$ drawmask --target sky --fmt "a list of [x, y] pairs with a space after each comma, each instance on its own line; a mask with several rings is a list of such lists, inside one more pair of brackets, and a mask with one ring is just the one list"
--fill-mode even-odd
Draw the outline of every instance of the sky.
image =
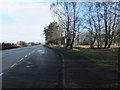
[[[56, 1], [57, 0], [0, 0], [0, 42], [14, 42], [14, 43], [18, 41], [35, 42], [44, 42], [45, 40], [43, 33], [44, 27], [49, 25], [50, 22], [54, 21], [54, 19], [50, 11], [50, 4], [54, 1]], [[63, 0], [58, 0], [58, 1], [62, 1]], [[87, 0], [83, 0], [84, 1], [89, 1]], [[82, 0], [78, 0], [78, 1], [82, 1]]]
[[0, 42], [12, 42], [14, 43], [18, 41], [35, 42], [43, 42], [45, 41], [44, 37], [43, 32], [45, 26], [49, 25], [50, 22], [53, 21], [52, 15], [51, 15], [50, 11], [50, 7], [51, 1], [48, 2], [44, 0], [0, 0]]

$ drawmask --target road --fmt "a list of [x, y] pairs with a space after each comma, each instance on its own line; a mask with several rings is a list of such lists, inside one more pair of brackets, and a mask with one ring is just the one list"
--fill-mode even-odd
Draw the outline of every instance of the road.
[[13, 49], [5, 50], [2, 51], [2, 67], [3, 73], [6, 69], [7, 70], [21, 61], [27, 56], [28, 56], [33, 53], [33, 52], [39, 48], [39, 49], [42, 47], [38, 46], [32, 46], [30, 47], [26, 47]]
[[8, 50], [4, 50], [2, 54], [3, 55], [2, 59], [3, 69], [3, 73], [0, 74], [2, 77], [2, 84], [3, 88], [93, 88], [116, 87], [117, 83], [118, 76], [117, 72], [113, 72], [98, 68], [90, 65], [93, 63], [88, 61], [90, 60], [86, 60], [80, 56], [74, 55], [63, 51], [61, 54], [57, 52], [56, 51], [45, 47], [41, 45], [37, 45], [39, 46], [26, 47]]
[[60, 87], [61, 83], [60, 76], [61, 71], [60, 73], [61, 66], [60, 63], [60, 59], [59, 55], [56, 54], [51, 50], [41, 45], [37, 45], [39, 46], [27, 47], [14, 49], [8, 50], [3, 51], [3, 56], [2, 61], [3, 67], [2, 84], [3, 88], [43, 88], [56, 87]]

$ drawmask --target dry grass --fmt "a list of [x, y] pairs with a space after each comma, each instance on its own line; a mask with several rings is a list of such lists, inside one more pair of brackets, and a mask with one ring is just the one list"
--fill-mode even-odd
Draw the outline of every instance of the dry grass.
[[[79, 45], [74, 48], [90, 48], [90, 45]], [[119, 48], [120, 46], [118, 45], [111, 45], [111, 48]], [[97, 46], [94, 46], [94, 48], [97, 48]], [[103, 47], [104, 47], [104, 46], [103, 45]]]

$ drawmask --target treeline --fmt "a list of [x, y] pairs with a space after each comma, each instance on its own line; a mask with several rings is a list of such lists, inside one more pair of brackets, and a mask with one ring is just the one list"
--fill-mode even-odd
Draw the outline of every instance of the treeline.
[[42, 43], [37, 43], [31, 42], [27, 43], [24, 41], [19, 41], [16, 43], [3, 43], [5, 42], [1, 43], [0, 44], [0, 50], [10, 49], [14, 48], [18, 48], [23, 47], [32, 46], [41, 44]]
[[61, 2], [57, 2], [53, 3], [50, 5], [50, 9], [52, 13], [53, 16], [55, 17], [56, 21], [50, 23], [50, 25], [45, 27], [44, 29], [44, 33], [46, 37], [46, 43], [49, 44], [56, 44], [60, 45], [63, 44], [67, 47], [70, 47], [72, 50], [72, 48], [75, 44], [77, 45], [81, 44], [82, 34], [83, 32], [87, 32], [87, 34], [84, 40], [88, 40], [86, 42], [91, 46], [89, 47], [94, 48], [95, 45], [97, 45], [97, 48], [110, 48], [112, 44], [120, 45], [120, 2], [81, 2], [77, 2], [77, 0], [72, 1], [74, 2], [66, 2], [68, 1]]
[[12, 43], [0, 43], [0, 50], [2, 50], [14, 48], [18, 48], [19, 47]]

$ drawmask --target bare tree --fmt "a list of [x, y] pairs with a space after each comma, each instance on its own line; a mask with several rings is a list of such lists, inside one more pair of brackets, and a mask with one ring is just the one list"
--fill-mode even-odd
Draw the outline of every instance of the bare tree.
[[[110, 3], [111, 4], [111, 7], [109, 11], [110, 11], [110, 15], [109, 15], [109, 33], [108, 34], [109, 34], [109, 43], [107, 48], [110, 48], [112, 44], [113, 41], [114, 35], [115, 34], [115, 30], [116, 30], [117, 22], [116, 22], [117, 21], [117, 12], [115, 8], [117, 8], [118, 5], [118, 3]], [[112, 9], [111, 8], [112, 8]], [[114, 9], [113, 8], [114, 8]], [[112, 10], [113, 9], [113, 10]]]
[[96, 1], [96, 6], [95, 4], [97, 11], [96, 9], [97, 15], [98, 27], [98, 31], [97, 29], [98, 32], [97, 33], [98, 37], [97, 35], [98, 39], [97, 38], [98, 42], [98, 47], [99, 49], [99, 45], [101, 49], [102, 47], [101, 34], [101, 19], [100, 21], [101, 17], [100, 18], [101, 15], [100, 10], [101, 12], [100, 8], [101, 10], [101, 3], [97, 2]]
[[106, 48], [108, 44], [108, 29], [107, 31], [108, 27], [107, 22], [108, 16], [107, 18], [108, 10], [108, 6], [107, 2], [103, 2], [104, 6], [104, 21], [105, 33], [105, 43], [104, 48]]
[[76, 13], [76, 0], [73, 1], [75, 2], [72, 2], [73, 8], [73, 38], [72, 39], [70, 48], [72, 49], [73, 47], [73, 45], [76, 33], [76, 18], [77, 20], [76, 16], [77, 18]]
[[87, 3], [86, 7], [87, 6], [88, 7], [86, 17], [87, 15], [86, 20], [86, 22], [84, 22], [88, 24], [85, 26], [86, 30], [87, 28], [90, 34], [90, 35], [89, 39], [90, 37], [89, 42], [91, 48], [94, 48], [94, 43], [97, 38], [97, 43], [99, 48], [98, 35], [98, 33], [96, 20], [95, 15], [92, 13], [96, 13], [92, 11], [95, 11], [94, 4], [95, 3]]
[[[104, 46], [104, 48], [110, 48], [112, 44], [113, 43], [114, 43], [116, 36], [114, 35], [118, 35], [119, 30], [117, 29], [119, 25], [118, 26], [119, 20], [119, 15], [118, 13], [120, 10], [118, 9], [119, 3], [113, 2], [85, 2], [83, 7], [81, 6], [82, 2], [78, 3], [77, 0], [72, 1], [74, 2], [69, 2], [66, 0], [62, 1], [64, 2], [60, 2], [52, 3], [51, 8], [51, 10], [57, 18], [58, 22], [62, 25], [63, 28], [66, 41], [66, 47], [70, 46], [71, 50], [72, 49], [75, 42], [75, 39], [77, 39], [78, 44], [79, 42], [79, 37], [80, 39], [79, 30], [81, 29], [81, 25], [84, 32], [84, 29], [88, 30], [90, 34], [88, 35], [90, 36], [85, 38], [89, 38], [89, 43], [91, 48], [94, 48], [94, 45], [97, 45], [97, 48], [102, 48], [103, 44]], [[83, 12], [81, 13], [80, 14], [81, 9], [79, 8], [82, 8]], [[81, 23], [81, 17], [83, 21]]]
[[65, 1], [63, 2], [59, 2], [53, 3], [51, 4], [51, 8], [50, 8], [54, 15], [55, 14], [56, 15], [59, 22], [62, 23], [63, 28], [65, 28], [64, 31], [65, 29], [64, 33], [65, 33], [66, 42], [66, 46], [67, 48], [70, 44], [71, 39], [70, 36], [70, 31], [71, 17], [71, 10], [70, 6], [72, 6], [70, 4], [72, 3]]

